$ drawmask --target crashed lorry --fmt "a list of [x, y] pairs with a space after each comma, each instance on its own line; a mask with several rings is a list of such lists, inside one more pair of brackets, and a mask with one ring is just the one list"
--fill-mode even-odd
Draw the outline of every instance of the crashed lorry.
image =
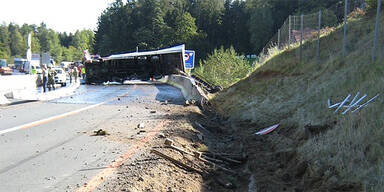
[[177, 74], [185, 74], [185, 62], [184, 58], [185, 50], [185, 45], [181, 45], [173, 47], [153, 51], [137, 52], [128, 53], [113, 55], [95, 60], [89, 60], [85, 62], [86, 76], [86, 81], [88, 84], [95, 83], [97, 84], [107, 82], [117, 82], [122, 83], [126, 80], [148, 80], [152, 78], [157, 79], [161, 78], [166, 75]]

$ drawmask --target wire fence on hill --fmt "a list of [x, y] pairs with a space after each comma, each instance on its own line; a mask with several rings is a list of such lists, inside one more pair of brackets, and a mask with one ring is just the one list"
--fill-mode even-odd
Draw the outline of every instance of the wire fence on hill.
[[[318, 63], [320, 60], [320, 55], [326, 45], [322, 45], [320, 41], [320, 35], [333, 31], [335, 27], [342, 25], [343, 30], [339, 31], [343, 35], [342, 45], [340, 45], [340, 51], [344, 57], [350, 48], [347, 43], [353, 39], [347, 39], [348, 29], [348, 23], [346, 19], [353, 11], [360, 10], [365, 10], [366, 8], [365, 0], [345, 0], [326, 9], [322, 9], [312, 14], [292, 15], [288, 17], [275, 35], [270, 40], [263, 49], [259, 58], [263, 58], [263, 55], [269, 55], [273, 51], [294, 47], [298, 47], [296, 56], [300, 64], [303, 60], [303, 44], [307, 41], [318, 41], [311, 48], [313, 51], [314, 58]], [[376, 36], [374, 37], [374, 43], [373, 47], [372, 60], [375, 60], [376, 55], [377, 39], [379, 28], [378, 21], [380, 17], [381, 5], [382, 0], [378, 0], [378, 9], [377, 13], [378, 15], [376, 25]], [[333, 50], [325, 50], [331, 52]]]

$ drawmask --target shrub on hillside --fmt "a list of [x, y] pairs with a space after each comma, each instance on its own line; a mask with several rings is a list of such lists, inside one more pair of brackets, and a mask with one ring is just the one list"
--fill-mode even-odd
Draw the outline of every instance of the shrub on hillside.
[[249, 63], [241, 57], [238, 56], [233, 47], [225, 50], [222, 46], [220, 49], [215, 49], [213, 53], [209, 55], [206, 60], [200, 61], [200, 66], [194, 70], [194, 73], [201, 77], [210, 83], [215, 85], [219, 85], [225, 88], [230, 86], [248, 75], [252, 68]]
[[367, 6], [367, 10], [376, 10], [377, 6], [377, 0], [365, 0]]

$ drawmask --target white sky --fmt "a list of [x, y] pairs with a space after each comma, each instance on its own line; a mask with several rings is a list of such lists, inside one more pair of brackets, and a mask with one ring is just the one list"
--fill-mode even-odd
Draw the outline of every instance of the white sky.
[[101, 15], [102, 11], [108, 7], [110, 3], [114, 2], [114, 0], [0, 0], [0, 23], [4, 22], [8, 24], [11, 22], [21, 25], [25, 23], [30, 24], [35, 24], [39, 26], [42, 21], [50, 28], [58, 32], [75, 32], [76, 30], [87, 29], [95, 30], [97, 26], [97, 18]]

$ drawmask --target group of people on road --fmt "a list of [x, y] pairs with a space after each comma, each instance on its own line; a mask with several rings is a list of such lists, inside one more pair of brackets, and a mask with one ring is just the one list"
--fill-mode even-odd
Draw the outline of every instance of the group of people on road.
[[73, 79], [76, 83], [77, 81], [77, 79], [80, 78], [85, 79], [86, 73], [85, 68], [83, 65], [82, 67], [78, 66], [79, 67], [74, 66], [69, 68], [68, 73], [70, 78], [70, 82], [71, 84]]
[[[51, 91], [51, 89], [55, 90], [55, 76], [57, 72], [49, 66], [48, 68], [46, 64], [43, 64], [41, 70], [42, 68], [42, 82], [43, 90], [44, 94], [47, 90]], [[86, 73], [85, 68], [83, 65], [82, 67], [78, 66], [73, 66], [68, 69], [68, 73], [70, 80], [70, 82], [71, 84], [73, 79], [75, 83], [76, 82], [77, 82], [79, 77], [80, 78], [85, 79]]]
[[51, 89], [55, 90], [55, 80], [54, 78], [56, 74], [56, 71], [50, 67], [46, 67], [48, 66], [45, 64], [43, 64], [42, 69], [42, 73], [43, 81], [42, 86], [43, 84], [43, 92], [46, 92], [47, 88], [51, 91]]

